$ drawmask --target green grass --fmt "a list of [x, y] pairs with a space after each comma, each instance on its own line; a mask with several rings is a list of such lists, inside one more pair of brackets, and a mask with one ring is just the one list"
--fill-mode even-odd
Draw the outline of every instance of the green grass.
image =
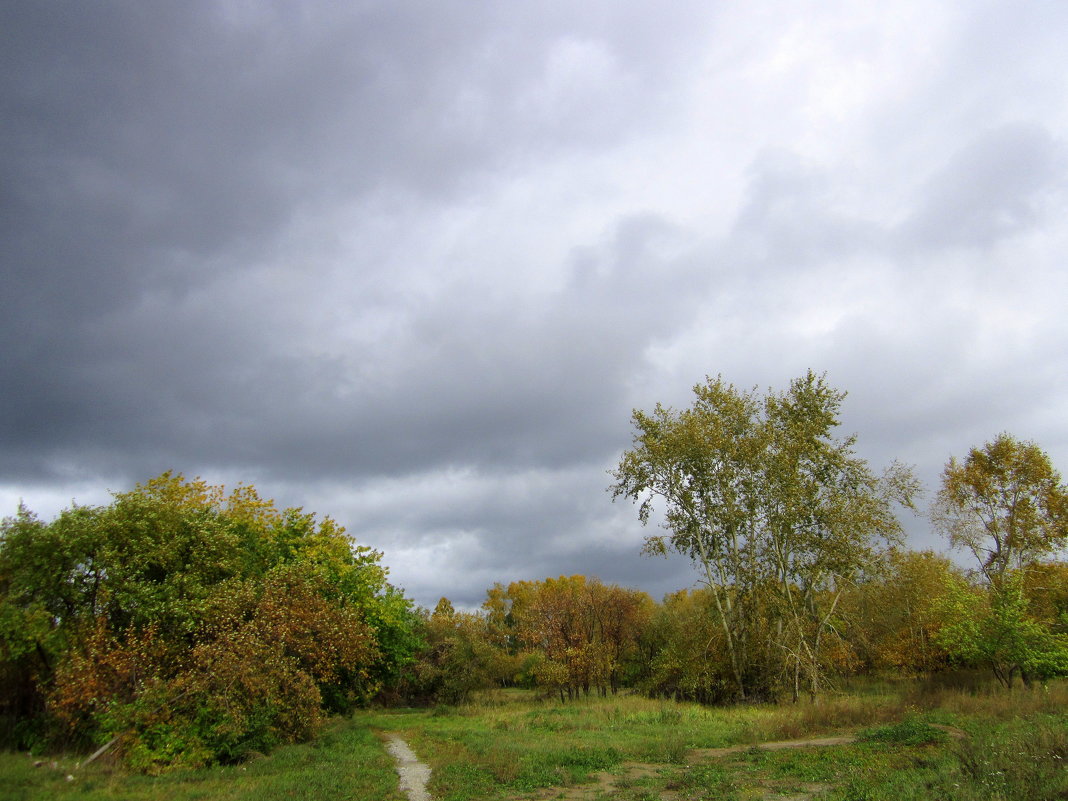
[[860, 739], [867, 742], [880, 742], [914, 746], [946, 742], [949, 734], [916, 717], [909, 717], [902, 721], [884, 726], [866, 730], [860, 733]]
[[338, 799], [401, 801], [392, 761], [370, 728], [336, 720], [314, 744], [287, 746], [242, 765], [172, 772], [157, 777], [130, 775], [110, 767], [94, 763], [83, 770], [76, 769], [74, 758], [61, 758], [54, 769], [49, 758], [41, 767], [33, 767], [36, 759], [24, 754], [0, 753], [0, 798], [4, 801], [77, 799], [87, 801], [200, 801], [258, 801], [262, 799], [304, 799], [311, 801]]
[[[494, 692], [458, 708], [368, 711], [337, 722], [314, 744], [287, 747], [239, 766], [172, 772], [159, 777], [133, 776], [96, 764], [74, 772], [72, 759], [59, 759], [57, 767], [33, 767], [33, 757], [0, 752], [0, 799], [54, 799], [191, 801], [195, 799], [377, 799], [401, 801], [392, 761], [379, 740], [383, 732], [398, 732], [433, 770], [430, 790], [439, 801], [487, 801], [554, 796], [568, 788], [585, 788], [583, 798], [652, 801], [667, 793], [680, 801], [722, 799], [746, 801], [772, 794], [829, 801], [949, 799], [995, 801], [1068, 799], [1068, 682], [1011, 694], [983, 687], [960, 690], [897, 681], [855, 688], [814, 705], [755, 705], [724, 709], [654, 700], [632, 695], [584, 699], [563, 705], [522, 692]], [[859, 734], [860, 741], [849, 745], [770, 751], [747, 748], [694, 763], [692, 750], [841, 733]], [[957, 726], [967, 737], [950, 736], [931, 724]]]

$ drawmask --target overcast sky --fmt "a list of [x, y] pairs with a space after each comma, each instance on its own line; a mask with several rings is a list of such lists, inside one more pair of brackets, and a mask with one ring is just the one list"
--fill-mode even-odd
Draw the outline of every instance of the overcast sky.
[[[631, 504], [610, 502], [608, 471], [631, 441], [631, 409], [690, 404], [691, 386], [717, 373], [737, 385], [781, 388], [811, 367], [846, 392], [844, 430], [877, 470], [894, 458], [913, 465], [931, 492], [946, 460], [1005, 431], [1037, 442], [1068, 471], [1068, 47], [1068, 2], [629, 2], [625, 0], [465, 2], [48, 2], [15, 0], [0, 6], [0, 514], [14, 514], [20, 499], [47, 520], [72, 502], [94, 504], [168, 469], [226, 484], [253, 483], [266, 496], [338, 519], [359, 541], [381, 549], [394, 581], [425, 606], [444, 596], [476, 606], [492, 583], [584, 572], [660, 595], [695, 582], [688, 563], [640, 557], [643, 531]], [[923, 519], [907, 521], [913, 547], [941, 547]]]

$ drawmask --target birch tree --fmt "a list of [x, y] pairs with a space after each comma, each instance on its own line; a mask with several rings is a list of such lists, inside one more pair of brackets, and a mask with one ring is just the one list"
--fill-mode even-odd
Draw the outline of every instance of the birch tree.
[[901, 537], [893, 502], [911, 504], [917, 485], [909, 470], [895, 464], [879, 477], [853, 451], [854, 437], [836, 438], [842, 393], [829, 386], [824, 377], [810, 371], [782, 392], [741, 390], [717, 377], [694, 387], [695, 405], [681, 412], [658, 404], [651, 414], [634, 411], [635, 438], [613, 472], [612, 495], [639, 502], [639, 518], [646, 524], [659, 503], [666, 535], [648, 536], [644, 552], [654, 554], [674, 551], [690, 557], [714, 597], [717, 622], [722, 631], [738, 700], [769, 693], [766, 665], [758, 664], [754, 655], [767, 653], [769, 640], [778, 653], [780, 678], [796, 698], [803, 687], [815, 698], [821, 687], [825, 642], [834, 632], [834, 615], [842, 589], [873, 556], [881, 542], [894, 543]]
[[1047, 455], [1035, 443], [1018, 440], [1005, 432], [980, 448], [972, 448], [963, 463], [952, 457], [943, 472], [941, 487], [932, 510], [934, 524], [948, 539], [952, 547], [972, 553], [988, 583], [996, 588], [1010, 569], [1017, 569], [1068, 545], [1068, 491]]

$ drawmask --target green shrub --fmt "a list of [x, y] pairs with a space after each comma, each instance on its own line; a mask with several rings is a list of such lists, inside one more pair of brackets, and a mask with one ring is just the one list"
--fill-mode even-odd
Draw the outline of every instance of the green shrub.
[[860, 733], [859, 739], [867, 742], [888, 743], [902, 745], [914, 746], [945, 742], [949, 736], [945, 732], [917, 718], [911, 717], [901, 722], [866, 730]]

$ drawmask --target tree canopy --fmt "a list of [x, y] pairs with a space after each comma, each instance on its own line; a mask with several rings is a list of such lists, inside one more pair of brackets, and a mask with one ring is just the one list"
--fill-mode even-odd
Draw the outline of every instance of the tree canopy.
[[965, 550], [974, 556], [987, 580], [996, 584], [1008, 571], [1055, 552], [1068, 544], [1068, 491], [1047, 455], [1035, 443], [1018, 440], [1005, 432], [980, 448], [972, 448], [963, 463], [952, 458], [942, 473], [942, 484], [933, 509], [933, 521], [954, 548]]
[[279, 510], [246, 485], [232, 491], [168, 473], [117, 495], [109, 506], [68, 508], [49, 524], [23, 509], [0, 527], [0, 674], [5, 691], [0, 703], [28, 740], [41, 739], [98, 744], [116, 736], [129, 761], [141, 767], [234, 760], [246, 752], [310, 736], [326, 712], [341, 710], [369, 698], [412, 657], [420, 642], [411, 603], [387, 583], [380, 552], [355, 544], [334, 521], [295, 509]]
[[[645, 551], [659, 554], [671, 549], [691, 557], [712, 593], [737, 698], [776, 693], [776, 685], [788, 684], [795, 696], [803, 681], [812, 695], [818, 691], [827, 652], [827, 638], [834, 636], [833, 618], [842, 588], [874, 558], [879, 543], [895, 543], [901, 535], [893, 501], [910, 504], [918, 486], [909, 471], [895, 464], [879, 477], [853, 451], [854, 437], [836, 437], [843, 393], [831, 387], [824, 377], [810, 371], [781, 392], [742, 391], [718, 377], [694, 387], [694, 406], [680, 411], [657, 405], [652, 414], [634, 411], [635, 445], [624, 453], [614, 473], [613, 495], [639, 501], [639, 517], [646, 523], [655, 503], [663, 502], [666, 536], [648, 536]], [[771, 626], [774, 656], [763, 648]]]

